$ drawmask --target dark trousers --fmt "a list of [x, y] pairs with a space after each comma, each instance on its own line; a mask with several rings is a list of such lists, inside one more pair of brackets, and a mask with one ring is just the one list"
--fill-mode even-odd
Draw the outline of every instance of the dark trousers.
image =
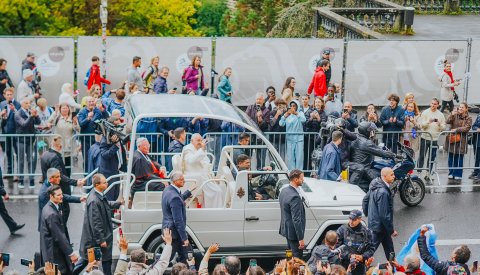
[[[6, 224], [10, 231], [14, 230], [17, 225], [17, 224], [9, 214], [5, 206], [5, 204], [1, 195], [0, 198], [0, 215]], [[0, 181], [1, 179], [1, 173], [0, 175]]]
[[[437, 141], [432, 141], [421, 138], [420, 143], [420, 149], [418, 161], [418, 168], [423, 168], [424, 164], [425, 157], [427, 154], [427, 161], [428, 159], [427, 165], [429, 169], [430, 174], [433, 168], [433, 162], [434, 162], [436, 158], [437, 148]], [[428, 154], [431, 149], [431, 160]]]
[[71, 165], [72, 165], [71, 161], [72, 157], [68, 156], [70, 157], [64, 157], [64, 161], [66, 169], [66, 175], [67, 177], [71, 177]]
[[373, 243], [376, 251], [380, 245], [381, 243], [382, 245], [385, 253], [385, 257], [388, 259], [391, 252], [394, 252], [394, 248], [393, 241], [391, 235], [384, 231], [380, 232], [372, 232], [373, 234]]
[[463, 165], [464, 155], [462, 154], [454, 154], [449, 152], [448, 156], [448, 160], [449, 174], [455, 177], [461, 178], [463, 173]]
[[[82, 259], [81, 257], [77, 263], [76, 263], [72, 274], [76, 275], [81, 274], [83, 270], [87, 267], [88, 263], [88, 259], [86, 259], [82, 257]], [[108, 260], [106, 261], [102, 261], [102, 264], [103, 274], [108, 275], [112, 275], [112, 260]]]
[[[37, 157], [36, 139], [32, 137], [24, 137], [17, 142], [18, 147], [18, 152], [17, 156], [18, 160], [18, 174], [25, 174], [29, 175], [30, 186], [34, 186], [34, 175], [36, 167]], [[20, 183], [23, 184], [24, 175], [19, 176]], [[24, 172], [24, 166], [28, 169]], [[26, 166], [25, 164], [26, 161]]]
[[[475, 167], [480, 167], [480, 147], [476, 147], [474, 144], [473, 150], [475, 157]], [[473, 173], [477, 175], [480, 175], [480, 168], [476, 168]]]
[[88, 170], [88, 152], [90, 148], [95, 142], [95, 138], [92, 136], [81, 136], [82, 154], [84, 165], [83, 169], [82, 170], [83, 172]]
[[178, 254], [178, 256], [176, 260], [177, 263], [180, 262], [187, 264], [187, 262], [186, 262], [188, 255], [187, 257], [189, 247], [187, 247], [183, 246], [183, 243], [181, 239], [173, 239], [172, 242], [172, 253], [170, 259], [171, 262], [177, 252]]
[[287, 239], [287, 243], [288, 249], [290, 249], [292, 251], [293, 257], [295, 257], [301, 259], [303, 258], [303, 250], [299, 248], [299, 241], [297, 240], [291, 240]]
[[396, 143], [400, 141], [400, 134], [396, 133], [391, 133], [385, 132], [382, 138], [382, 141], [388, 149], [395, 153], [397, 153], [398, 148], [397, 150], [398, 144]]
[[18, 157], [17, 148], [17, 141], [14, 137], [9, 136], [5, 138], [7, 139], [6, 140], [5, 144], [2, 144], [3, 150], [5, 151], [7, 158], [7, 173], [9, 174], [13, 174], [14, 160], [14, 152]]
[[448, 109], [451, 113], [452, 112], [454, 107], [454, 103], [452, 99], [451, 101], [442, 101], [440, 111], [440, 112], [444, 113], [443, 112], [447, 106], [448, 104]]
[[[312, 151], [315, 149], [314, 142], [315, 137], [310, 134], [308, 135], [306, 135], [304, 139], [304, 159], [303, 166], [305, 170], [309, 170], [313, 169], [310, 159]], [[306, 172], [305, 175], [305, 176], [310, 175], [310, 172]]]

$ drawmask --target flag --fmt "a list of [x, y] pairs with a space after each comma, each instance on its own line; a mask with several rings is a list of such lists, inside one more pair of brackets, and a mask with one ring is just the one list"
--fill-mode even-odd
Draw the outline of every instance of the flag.
[[435, 275], [435, 272], [426, 264], [421, 260], [417, 244], [417, 240], [420, 234], [421, 228], [426, 225], [430, 230], [426, 232], [426, 239], [427, 247], [431, 255], [436, 259], [438, 259], [438, 254], [435, 246], [435, 242], [437, 238], [437, 235], [434, 228], [434, 224], [426, 224], [417, 229], [410, 237], [408, 241], [402, 249], [396, 258], [398, 263], [402, 265], [404, 264], [404, 260], [406, 256], [414, 255], [420, 258], [421, 265], [420, 269], [428, 275]]

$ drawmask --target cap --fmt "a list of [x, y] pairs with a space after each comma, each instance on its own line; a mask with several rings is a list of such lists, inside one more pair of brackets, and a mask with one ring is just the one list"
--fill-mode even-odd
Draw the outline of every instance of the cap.
[[330, 54], [330, 50], [324, 50], [323, 53], [325, 55], [329, 55]]
[[33, 57], [31, 56], [35, 57], [36, 55], [32, 52], [28, 52], [27, 55], [27, 57]]
[[353, 219], [361, 218], [363, 214], [362, 213], [360, 210], [352, 210], [349, 215], [349, 219], [355, 220]]
[[26, 78], [34, 75], [32, 70], [28, 69], [24, 69], [26, 70], [23, 70], [22, 75], [24, 79]]

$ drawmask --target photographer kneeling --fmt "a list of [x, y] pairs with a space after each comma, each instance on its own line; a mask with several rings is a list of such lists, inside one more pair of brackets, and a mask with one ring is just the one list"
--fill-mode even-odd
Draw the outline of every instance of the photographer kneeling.
[[340, 254], [342, 249], [335, 249], [338, 242], [338, 234], [334, 231], [331, 230], [326, 233], [325, 238], [325, 243], [317, 246], [314, 248], [311, 256], [307, 263], [309, 267], [313, 274], [317, 274], [317, 264], [320, 260], [322, 262], [322, 266], [326, 266], [327, 264], [331, 264], [340, 265], [341, 263]]

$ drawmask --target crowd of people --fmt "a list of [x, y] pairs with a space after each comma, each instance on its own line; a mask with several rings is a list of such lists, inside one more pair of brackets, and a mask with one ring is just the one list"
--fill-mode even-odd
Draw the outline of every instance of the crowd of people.
[[[236, 135], [222, 137], [221, 145], [233, 144], [246, 145], [258, 140], [238, 125], [200, 117], [184, 118], [142, 119], [136, 129], [141, 137], [128, 143], [124, 138], [131, 131], [124, 103], [127, 97], [137, 94], [176, 94], [177, 90], [168, 88], [169, 67], [159, 67], [160, 57], [153, 57], [145, 71], [140, 71], [142, 58], [134, 56], [121, 88], [109, 90], [105, 87], [111, 82], [101, 76], [98, 57], [94, 56], [84, 81], [88, 94], [80, 100], [71, 83], [63, 83], [58, 102], [51, 107], [41, 93], [41, 74], [35, 64], [35, 54], [28, 53], [22, 67], [22, 80], [16, 88], [6, 71], [7, 61], [0, 58], [0, 110], [2, 134], [11, 134], [0, 144], [4, 153], [7, 173], [20, 189], [24, 189], [27, 176], [28, 187], [34, 189], [37, 157], [40, 161], [42, 176], [39, 197], [38, 229], [40, 233], [41, 254], [46, 273], [54, 262], [62, 274], [78, 274], [85, 269], [95, 275], [95, 268], [102, 265], [104, 274], [111, 274], [113, 238], [112, 213], [123, 204], [130, 208], [136, 192], [145, 190], [147, 182], [153, 179], [169, 179], [149, 185], [149, 191], [164, 191], [162, 205], [165, 248], [160, 259], [150, 266], [145, 265], [145, 251], [132, 251], [130, 263], [126, 265], [126, 254], [121, 255], [115, 274], [162, 274], [176, 253], [178, 264], [172, 268], [180, 274], [208, 274], [208, 258], [219, 248], [214, 244], [207, 252], [197, 271], [187, 249], [190, 245], [185, 230], [186, 219], [184, 202], [197, 187], [195, 183], [186, 182], [185, 177], [201, 184], [206, 181], [214, 163], [208, 158], [209, 142], [202, 137], [207, 133], [236, 133]], [[449, 178], [462, 179], [463, 160], [468, 144], [473, 144], [476, 168], [480, 163], [476, 134], [470, 140], [467, 135], [470, 129], [480, 131], [480, 116], [473, 124], [465, 102], [454, 107], [455, 88], [460, 83], [454, 80], [449, 62], [445, 62], [445, 70], [439, 79], [441, 86], [441, 101], [433, 97], [429, 108], [420, 113], [413, 93], [407, 94], [402, 105], [399, 96], [393, 94], [388, 97], [389, 104], [378, 113], [375, 105], [369, 105], [364, 115], [359, 117], [351, 102], [342, 102], [341, 86], [331, 82], [330, 52], [325, 50], [307, 91], [303, 96], [295, 90], [295, 77], [288, 77], [279, 97], [272, 85], [265, 92], [256, 94], [255, 102], [246, 108], [246, 113], [261, 131], [277, 133], [268, 136], [287, 163], [291, 188], [282, 188], [279, 199], [282, 211], [280, 234], [285, 237], [294, 258], [279, 262], [273, 273], [364, 274], [376, 249], [382, 243], [387, 259], [394, 250], [392, 236], [398, 235], [393, 226], [393, 202], [388, 186], [396, 179], [391, 169], [382, 170], [381, 175], [370, 167], [375, 156], [395, 158], [399, 142], [419, 149], [418, 168], [432, 169], [441, 134], [450, 125], [444, 148], [448, 153]], [[303, 234], [305, 220], [301, 192], [297, 190], [303, 182], [304, 170], [310, 170], [310, 155], [319, 146], [324, 152], [316, 168], [316, 176], [321, 179], [336, 181], [366, 182], [363, 212], [368, 215], [369, 229], [361, 224], [362, 211], [352, 211], [349, 224], [342, 227], [336, 232], [328, 232], [323, 247], [316, 249], [308, 263], [301, 260], [304, 247]], [[182, 94], [206, 96], [209, 91], [200, 56], [194, 56], [182, 76]], [[67, 227], [70, 203], [84, 202], [86, 207], [79, 255], [73, 251]], [[468, 247], [454, 250], [452, 262], [434, 262], [419, 237], [420, 255], [424, 261], [439, 273], [449, 274], [451, 266], [469, 273], [465, 265], [469, 257]], [[120, 186], [113, 186], [107, 194], [108, 179], [126, 170], [128, 146], [135, 146], [132, 171], [136, 178], [126, 203], [120, 195]], [[204, 186], [194, 202], [190, 201], [189, 207], [223, 207], [224, 200], [218, 200], [221, 190], [214, 182]], [[230, 79], [233, 68], [226, 68], [219, 78], [217, 89], [219, 99], [231, 104], [234, 93]], [[6, 210], [3, 200], [8, 200], [8, 195], [0, 180], [0, 213], [13, 235], [25, 225], [15, 223]], [[227, 257], [224, 264], [215, 267], [216, 274], [240, 274], [240, 260], [235, 257]], [[92, 178], [72, 179], [72, 162], [79, 150], [82, 155], [85, 174], [96, 172]], [[416, 274], [415, 259], [402, 267], [393, 259], [387, 264], [386, 273], [403, 270], [407, 274]], [[240, 149], [234, 152], [234, 164], [243, 169], [250, 169], [250, 154]], [[71, 187], [91, 187], [88, 196], [72, 196]], [[100, 262], [89, 260], [92, 247], [100, 247], [102, 255]], [[264, 151], [257, 154], [258, 171], [272, 169], [263, 165]], [[375, 132], [381, 129], [384, 133], [381, 140], [390, 151], [379, 148]], [[264, 190], [250, 195], [256, 199], [269, 199], [269, 190]], [[99, 132], [103, 123], [109, 123], [117, 132]], [[259, 266], [251, 265], [247, 273], [265, 274]], [[154, 153], [162, 152], [174, 153], [160, 160]], [[123, 254], [128, 245], [123, 237], [119, 244]], [[480, 179], [480, 169], [475, 169], [470, 178]], [[83, 135], [78, 144], [71, 138], [78, 133]], [[363, 232], [359, 245], [354, 239], [357, 232]], [[350, 179], [341, 171], [350, 170]], [[442, 112], [447, 108], [449, 113], [447, 117]], [[187, 132], [192, 134], [187, 143]], [[330, 258], [326, 264], [322, 257]], [[165, 138], [159, 139], [157, 133]]]

